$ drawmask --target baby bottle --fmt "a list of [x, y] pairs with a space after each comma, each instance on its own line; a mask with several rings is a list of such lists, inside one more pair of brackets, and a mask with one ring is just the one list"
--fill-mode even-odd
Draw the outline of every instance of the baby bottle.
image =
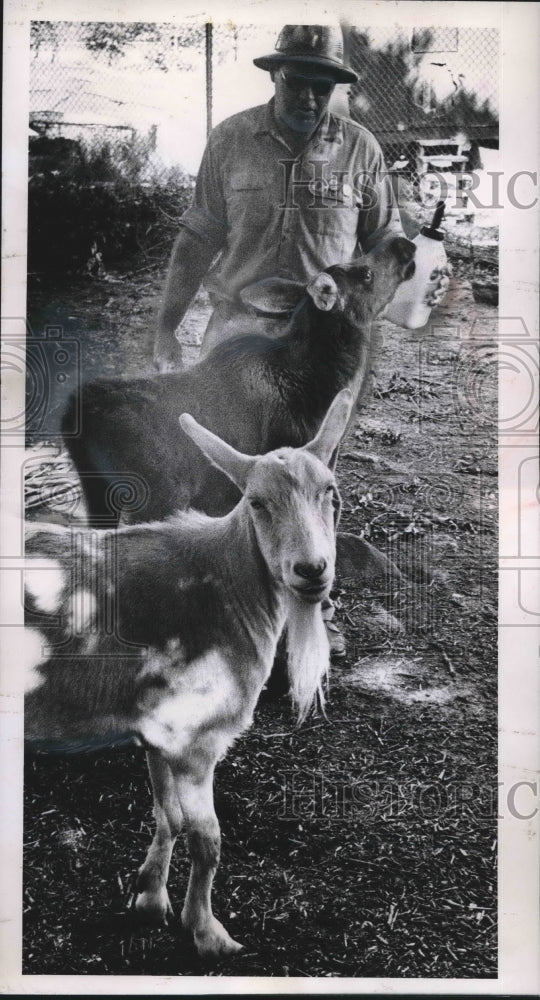
[[424, 226], [418, 236], [412, 241], [416, 247], [414, 275], [399, 286], [394, 297], [383, 313], [384, 317], [397, 325], [412, 329], [420, 328], [426, 324], [432, 311], [427, 299], [440, 280], [438, 274], [433, 277], [434, 270], [445, 265], [447, 258], [443, 242], [445, 233], [439, 228], [445, 209], [444, 201], [439, 201], [430, 226]]

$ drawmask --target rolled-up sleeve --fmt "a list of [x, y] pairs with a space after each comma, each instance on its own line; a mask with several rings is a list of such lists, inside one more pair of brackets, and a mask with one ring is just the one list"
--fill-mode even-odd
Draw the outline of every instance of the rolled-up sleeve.
[[180, 220], [180, 224], [189, 229], [211, 245], [216, 253], [221, 249], [226, 241], [227, 230], [226, 223], [226, 212], [221, 179], [219, 172], [216, 166], [218, 159], [216, 147], [217, 143], [211, 136], [204, 153], [197, 178], [192, 205], [184, 213]]

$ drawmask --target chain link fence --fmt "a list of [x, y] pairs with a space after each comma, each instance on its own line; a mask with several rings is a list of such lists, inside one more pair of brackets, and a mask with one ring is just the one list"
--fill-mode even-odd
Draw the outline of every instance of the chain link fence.
[[[277, 28], [257, 25], [215, 24], [211, 29], [203, 23], [182, 28], [157, 23], [33, 22], [31, 33], [30, 135], [34, 166], [39, 169], [39, 156], [75, 153], [76, 143], [83, 156], [106, 146], [124, 176], [154, 180], [171, 168], [195, 174], [207, 133], [207, 119], [213, 115], [215, 122], [266, 96], [268, 77], [252, 67], [252, 56], [273, 48]], [[498, 30], [491, 28], [362, 29], [344, 24], [347, 60], [360, 77], [347, 91], [349, 114], [369, 128], [381, 142], [389, 166], [418, 182], [429, 169], [475, 168], [479, 161], [478, 148], [495, 148], [498, 140]]]
[[[204, 104], [205, 71], [204, 66], [205, 38], [204, 25], [174, 32], [171, 25], [141, 23], [131, 24], [92, 22], [33, 22], [31, 27], [30, 108], [30, 157], [31, 175], [47, 168], [54, 159], [70, 159], [72, 169], [84, 175], [84, 167], [104, 181], [117, 175], [147, 183], [163, 181], [170, 170], [183, 170], [182, 157], [171, 152], [173, 132], [180, 145], [183, 120], [189, 105]], [[190, 114], [190, 128], [196, 127], [199, 116]], [[202, 120], [200, 140], [204, 142], [205, 128]]]
[[349, 90], [350, 115], [374, 132], [382, 146], [388, 168], [393, 176], [400, 206], [418, 215], [418, 205], [428, 211], [442, 196], [447, 202], [447, 214], [464, 217], [473, 216], [476, 200], [470, 205], [467, 192], [472, 186], [471, 171], [480, 172], [491, 167], [498, 148], [499, 32], [493, 28], [361, 29], [346, 26], [345, 33], [348, 61], [360, 78]]
[[73, 160], [96, 159], [95, 168], [104, 170], [103, 150], [111, 173], [114, 166], [126, 178], [165, 184], [172, 170], [191, 178], [197, 173], [209, 127], [245, 107], [267, 101], [273, 92], [268, 75], [253, 67], [251, 58], [274, 47], [277, 28], [252, 25], [212, 24], [201, 23], [180, 27], [166, 23], [62, 22], [31, 22], [30, 104], [31, 175], [71, 151]]
[[[31, 78], [29, 137], [30, 184], [39, 187], [56, 176], [82, 189], [123, 185], [125, 199], [136, 189], [181, 192], [173, 203], [163, 206], [164, 222], [170, 214], [171, 227], [191, 192], [209, 127], [250, 105], [267, 102], [273, 90], [269, 75], [253, 67], [253, 57], [273, 50], [280, 25], [195, 24], [33, 21], [31, 27]], [[471, 221], [474, 215], [469, 203], [470, 171], [494, 169], [498, 137], [498, 88], [499, 36], [495, 28], [361, 28], [343, 24], [346, 59], [359, 75], [357, 84], [337, 86], [333, 106], [365, 125], [380, 141], [402, 210], [422, 222], [441, 195], [447, 201], [447, 215]]]

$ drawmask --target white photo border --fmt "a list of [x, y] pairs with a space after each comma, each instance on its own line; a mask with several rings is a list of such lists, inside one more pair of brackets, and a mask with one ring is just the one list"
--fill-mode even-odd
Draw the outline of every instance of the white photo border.
[[[31, 20], [177, 21], [235, 20], [241, 23], [313, 22], [317, 14], [323, 22], [342, 15], [355, 24], [497, 26], [501, 37], [501, 118], [504, 179], [525, 170], [536, 176], [533, 185], [537, 197], [540, 154], [540, 4], [390, 0], [343, 3], [328, 10], [321, 4], [294, 0], [281, 7], [270, 0], [229, 4], [208, 0], [204, 8], [180, 0], [133, 0], [122, 6], [105, 0], [84, 4], [77, 0], [7, 0], [4, 10], [3, 219], [2, 238], [2, 325], [5, 336], [25, 323], [26, 302], [27, 143], [29, 78], [29, 37]], [[22, 936], [22, 680], [17, 667], [17, 628], [3, 629], [0, 768], [3, 811], [1, 842], [0, 984], [6, 994], [163, 994], [248, 993], [459, 994], [536, 994], [540, 978], [539, 887], [539, 809], [527, 820], [516, 820], [503, 808], [500, 826], [499, 973], [497, 979], [460, 980], [418, 979], [307, 979], [228, 977], [21, 976]], [[518, 471], [523, 461], [538, 459], [538, 445], [533, 438], [500, 433], [499, 444], [501, 545], [500, 556], [500, 659], [499, 676], [500, 780], [503, 789], [519, 781], [535, 784], [538, 807], [539, 632], [534, 615], [521, 607], [519, 595], [523, 580], [533, 579], [540, 610], [540, 524], [524, 513], [538, 508], [538, 496], [518, 490]], [[505, 196], [501, 220], [499, 336], [502, 340], [516, 317], [523, 322], [532, 341], [538, 341], [538, 276], [539, 220], [538, 200], [528, 209], [519, 209]], [[22, 514], [21, 467], [24, 460], [24, 435], [2, 450], [2, 604], [10, 615], [9, 571], [23, 555], [17, 549], [20, 532], [12, 529]], [[22, 372], [7, 372], [2, 396], [24, 407], [24, 378]], [[508, 371], [500, 371], [500, 406], [511, 407], [515, 385]], [[520, 547], [516, 541], [524, 524], [528, 532]]]

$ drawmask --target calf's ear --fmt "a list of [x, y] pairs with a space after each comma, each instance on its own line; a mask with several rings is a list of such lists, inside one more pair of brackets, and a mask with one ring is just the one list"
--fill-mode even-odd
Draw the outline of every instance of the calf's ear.
[[305, 286], [300, 282], [284, 279], [270, 277], [249, 285], [240, 291], [240, 298], [245, 305], [251, 307], [258, 313], [277, 316], [291, 313], [305, 293]]
[[396, 258], [401, 263], [408, 263], [415, 257], [416, 247], [414, 243], [404, 237], [395, 237], [391, 242], [390, 247]]
[[339, 292], [338, 286], [332, 277], [326, 271], [319, 274], [308, 283], [306, 290], [312, 299], [317, 308], [321, 311], [329, 311], [334, 308], [338, 300]]

